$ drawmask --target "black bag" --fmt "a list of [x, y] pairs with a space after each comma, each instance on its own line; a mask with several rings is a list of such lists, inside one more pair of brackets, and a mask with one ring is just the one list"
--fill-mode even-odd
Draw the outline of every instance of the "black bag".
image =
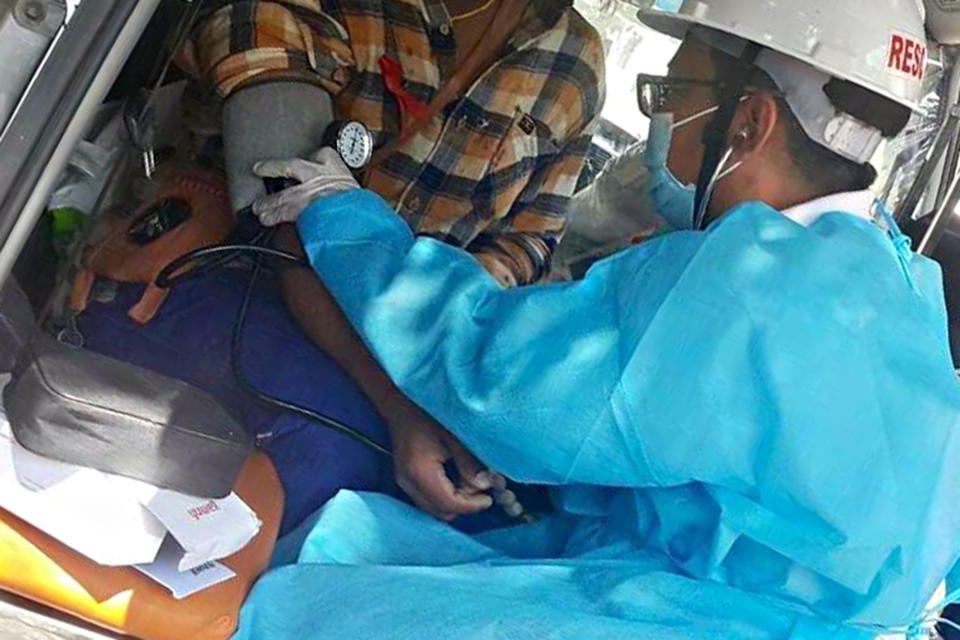
[[0, 290], [0, 373], [8, 373], [14, 370], [17, 358], [29, 340], [34, 326], [34, 315], [28, 297], [15, 280], [11, 276]]
[[4, 405], [16, 440], [30, 451], [53, 459], [137, 479], [159, 487], [201, 497], [223, 497], [230, 492], [244, 462], [253, 449], [252, 440], [238, 423], [213, 397], [187, 384], [111, 358], [63, 345], [45, 336], [36, 335], [21, 355], [12, 382], [3, 390]]

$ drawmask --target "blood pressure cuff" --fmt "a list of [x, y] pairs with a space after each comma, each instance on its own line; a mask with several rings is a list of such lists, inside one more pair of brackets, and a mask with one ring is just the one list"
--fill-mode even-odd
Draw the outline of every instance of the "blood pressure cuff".
[[3, 399], [13, 433], [19, 443], [38, 455], [143, 481], [159, 487], [202, 497], [227, 496], [252, 448], [252, 441], [237, 421], [210, 395], [179, 381], [105, 356], [69, 347], [39, 335], [23, 353], [12, 381], [4, 390]]

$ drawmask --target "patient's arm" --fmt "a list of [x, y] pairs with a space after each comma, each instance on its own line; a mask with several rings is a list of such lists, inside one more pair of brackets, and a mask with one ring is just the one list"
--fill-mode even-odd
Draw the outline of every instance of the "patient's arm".
[[[397, 483], [420, 507], [439, 518], [448, 520], [459, 515], [478, 512], [490, 506], [490, 497], [481, 492], [489, 487], [489, 479], [483, 476], [475, 480], [483, 468], [454, 437], [400, 392], [371, 355], [314, 272], [307, 268], [287, 268], [280, 273], [280, 285], [289, 309], [309, 338], [333, 358], [358, 384], [388, 424], [393, 444]], [[284, 226], [278, 232], [276, 242], [286, 251], [303, 252], [293, 226]], [[461, 478], [460, 487], [455, 486], [444, 471], [444, 463], [454, 460]]]

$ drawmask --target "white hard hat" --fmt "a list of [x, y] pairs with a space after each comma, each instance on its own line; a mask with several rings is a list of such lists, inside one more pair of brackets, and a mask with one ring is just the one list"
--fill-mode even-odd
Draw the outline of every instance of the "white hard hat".
[[918, 110], [924, 87], [927, 53], [923, 6], [919, 0], [671, 0], [632, 0], [641, 7], [638, 19], [655, 30], [682, 40], [691, 27], [701, 26], [736, 40], [755, 42], [765, 48], [754, 63], [769, 74], [784, 93], [787, 101], [810, 137], [845, 157], [858, 162], [866, 162], [882, 138], [881, 131], [836, 108], [821, 89], [833, 78], [851, 83], [912, 110]]

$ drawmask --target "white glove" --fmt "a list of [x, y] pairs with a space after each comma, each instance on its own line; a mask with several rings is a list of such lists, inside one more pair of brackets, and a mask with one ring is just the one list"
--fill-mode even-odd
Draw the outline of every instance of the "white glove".
[[294, 178], [301, 183], [276, 193], [263, 196], [254, 201], [251, 209], [265, 227], [296, 221], [302, 211], [314, 201], [339, 193], [359, 189], [359, 185], [334, 149], [325, 147], [314, 154], [311, 159], [270, 160], [259, 162], [253, 167], [253, 172], [258, 176], [264, 178]]

